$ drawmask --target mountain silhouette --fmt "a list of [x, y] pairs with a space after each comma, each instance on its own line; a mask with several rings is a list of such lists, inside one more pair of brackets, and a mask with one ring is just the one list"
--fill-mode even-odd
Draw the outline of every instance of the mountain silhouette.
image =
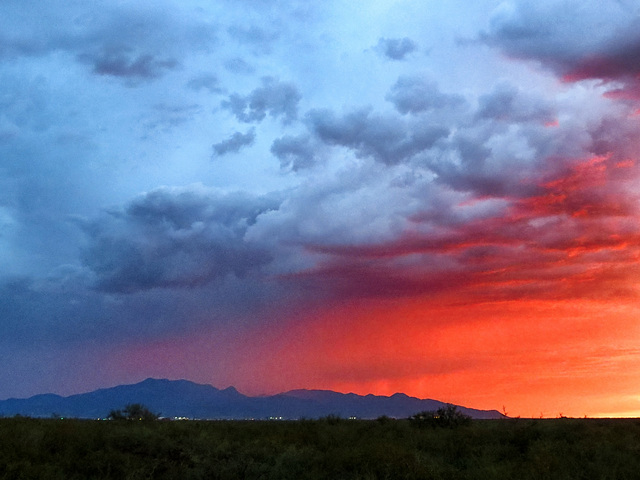
[[[139, 403], [164, 417], [182, 417], [202, 419], [256, 419], [279, 418], [285, 419], [318, 418], [330, 415], [368, 419], [385, 415], [396, 418], [406, 418], [420, 411], [435, 410], [448, 404], [436, 400], [415, 398], [399, 393], [389, 396], [347, 394], [326, 390], [294, 390], [270, 396], [251, 397], [241, 394], [233, 387], [222, 389], [185, 380], [173, 380], [149, 378], [139, 383], [112, 387], [64, 397], [53, 394], [43, 394], [24, 399], [12, 398], [0, 401], [0, 416], [10, 416], [19, 415], [35, 417], [49, 417], [53, 416], [87, 418], [104, 418], [113, 410], [121, 409], [128, 404]], [[457, 406], [462, 413], [477, 419], [492, 419], [505, 417], [496, 410], [481, 410]]]

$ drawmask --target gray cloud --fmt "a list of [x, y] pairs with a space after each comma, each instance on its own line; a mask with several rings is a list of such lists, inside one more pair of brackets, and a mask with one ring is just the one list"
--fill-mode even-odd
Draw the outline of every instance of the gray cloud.
[[112, 52], [106, 51], [96, 56], [85, 54], [78, 56], [82, 61], [91, 64], [95, 74], [100, 75], [128, 78], [135, 80], [145, 80], [157, 78], [163, 75], [166, 71], [175, 69], [178, 65], [177, 60], [169, 58], [164, 59], [160, 59], [150, 54], [142, 54], [132, 55], [127, 52], [122, 51]]
[[[586, 26], [582, 22], [594, 23], [593, 8], [583, 2], [572, 0], [559, 3], [546, 1], [534, 3], [521, 1], [503, 2], [491, 15], [489, 30], [480, 34], [480, 38], [487, 43], [498, 46], [514, 56], [545, 59], [556, 62], [569, 61], [594, 48], [594, 42], [600, 34], [592, 31], [579, 31]], [[590, 14], [577, 19], [575, 13], [583, 5], [583, 12], [591, 10]], [[603, 9], [601, 15], [606, 15]]]
[[271, 147], [271, 152], [280, 160], [281, 168], [288, 168], [294, 171], [310, 167], [316, 162], [317, 146], [313, 144], [311, 137], [307, 135], [295, 136], [287, 136], [275, 139]]
[[253, 145], [256, 136], [254, 127], [245, 133], [236, 132], [227, 139], [213, 145], [213, 149], [216, 156], [222, 156], [229, 153], [238, 153], [242, 148]]
[[515, 86], [504, 83], [495, 87], [491, 93], [479, 97], [479, 105], [477, 115], [481, 118], [493, 119], [508, 122], [525, 122], [529, 121], [548, 122], [555, 120], [557, 114], [552, 107], [545, 99], [524, 95]]
[[582, 2], [575, 0], [563, 2], [539, 2], [533, 3], [519, 0], [502, 4], [493, 12], [489, 30], [480, 34], [481, 40], [502, 50], [512, 57], [539, 61], [559, 75], [566, 81], [577, 81], [587, 79], [600, 79], [606, 82], [620, 82], [623, 86], [613, 85], [614, 92], [627, 97], [640, 99], [640, 83], [637, 79], [640, 72], [640, 18], [637, 10], [621, 2]]
[[460, 95], [453, 95], [441, 93], [435, 82], [420, 76], [400, 76], [385, 98], [394, 104], [399, 112], [405, 114], [410, 113], [414, 114], [431, 110], [459, 106], [465, 104], [465, 99]]
[[[209, 48], [215, 41], [215, 27], [197, 18], [178, 14], [177, 9], [165, 3], [162, 8], [155, 5], [135, 6], [122, 5], [101, 9], [99, 15], [91, 12], [95, 6], [52, 1], [45, 6], [32, 3], [22, 3], [19, 24], [0, 26], [5, 33], [0, 35], [0, 56], [10, 57], [27, 56], [43, 56], [56, 51], [69, 52], [78, 62], [88, 65], [94, 74], [124, 79], [127, 85], [137, 85], [140, 81], [156, 79], [179, 66], [185, 53]], [[9, 13], [14, 22], [18, 17]], [[0, 5], [0, 18], [4, 8]], [[6, 9], [11, 10], [11, 6], [7, 4]]]
[[389, 59], [398, 61], [403, 60], [411, 53], [415, 51], [418, 47], [416, 43], [408, 37], [402, 38], [380, 38], [375, 48], [378, 53]]
[[523, 187], [517, 185], [512, 175], [505, 170], [499, 171], [493, 170], [491, 159], [492, 151], [477, 139], [467, 137], [463, 134], [457, 134], [447, 149], [447, 155], [432, 157], [428, 163], [430, 169], [437, 174], [437, 181], [445, 184], [457, 191], [468, 192], [473, 192], [478, 195], [504, 196], [509, 193], [525, 194]]
[[[485, 116], [478, 113], [471, 114], [467, 124], [461, 123], [453, 134], [445, 141], [439, 143], [433, 152], [423, 158], [424, 163], [436, 176], [435, 181], [444, 184], [457, 191], [470, 193], [479, 197], [522, 198], [543, 193], [540, 186], [544, 179], [559, 175], [571, 160], [588, 155], [592, 139], [588, 131], [593, 120], [588, 120], [574, 124], [554, 124], [547, 126], [550, 111], [520, 110], [512, 105], [497, 107], [495, 111], [482, 110], [488, 105], [481, 103], [480, 110]], [[516, 102], [527, 106], [535, 97], [524, 97]]]
[[279, 202], [275, 197], [257, 197], [238, 193], [225, 195], [214, 192], [191, 188], [172, 189], [161, 188], [145, 194], [129, 203], [123, 210], [116, 210], [100, 219], [87, 223], [84, 228], [89, 238], [89, 244], [83, 255], [84, 264], [97, 276], [97, 289], [109, 292], [127, 293], [164, 287], [182, 287], [203, 285], [230, 275], [241, 277], [269, 262], [270, 254], [258, 246], [247, 243], [243, 238], [248, 227], [254, 223], [260, 214], [278, 208]]
[[408, 123], [390, 116], [382, 116], [374, 114], [368, 109], [360, 109], [339, 117], [329, 110], [313, 110], [308, 113], [307, 120], [312, 131], [324, 142], [331, 145], [338, 145], [352, 149], [359, 156], [369, 156], [386, 164], [395, 164], [405, 161], [413, 156], [430, 148], [440, 139], [447, 136], [449, 132], [448, 128], [442, 126], [422, 123]]
[[297, 118], [297, 107], [301, 96], [294, 84], [280, 81], [272, 77], [263, 77], [262, 86], [257, 88], [247, 95], [231, 94], [229, 98], [221, 103], [222, 107], [231, 111], [239, 121], [246, 123], [253, 123], [262, 121], [268, 113], [272, 118], [280, 118], [284, 124], [289, 123]]

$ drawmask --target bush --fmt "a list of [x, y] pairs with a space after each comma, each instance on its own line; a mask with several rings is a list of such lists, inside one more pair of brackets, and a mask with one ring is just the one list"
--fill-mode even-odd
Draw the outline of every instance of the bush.
[[452, 428], [471, 424], [471, 417], [462, 413], [453, 405], [446, 405], [448, 406], [439, 408], [435, 411], [426, 411], [420, 412], [410, 417], [409, 419], [412, 424], [418, 427], [430, 427], [435, 428], [437, 427]]
[[109, 413], [108, 418], [114, 420], [128, 420], [151, 421], [159, 419], [159, 414], [154, 413], [142, 404], [135, 403], [126, 405], [124, 409], [120, 410], [113, 410]]

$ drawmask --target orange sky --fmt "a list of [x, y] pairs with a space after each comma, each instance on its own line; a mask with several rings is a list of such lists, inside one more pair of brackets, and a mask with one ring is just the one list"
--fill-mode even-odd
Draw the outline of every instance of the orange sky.
[[222, 387], [233, 385], [246, 394], [269, 394], [296, 388], [317, 388], [362, 394], [390, 395], [397, 392], [423, 398], [431, 398], [475, 408], [506, 410], [509, 415], [527, 417], [586, 416], [640, 416], [640, 399], [637, 394], [637, 380], [640, 376], [639, 322], [640, 307], [632, 302], [622, 304], [612, 301], [501, 301], [473, 304], [445, 305], [421, 300], [391, 301], [355, 302], [325, 310], [314, 310], [289, 321], [244, 330], [201, 332], [197, 338], [186, 337], [126, 351], [120, 357], [120, 368], [134, 365], [137, 372], [144, 365], [148, 374], [166, 372], [166, 364], [173, 364], [177, 378], [187, 369], [193, 379]]
[[564, 301], [501, 302], [436, 308], [428, 302], [409, 302], [392, 302], [381, 305], [354, 305], [338, 309], [319, 317], [312, 325], [298, 323], [285, 330], [259, 333], [247, 346], [246, 358], [263, 367], [258, 374], [270, 385], [293, 385], [389, 395], [399, 391], [419, 397], [427, 397], [480, 408], [505, 408], [510, 415], [531, 416], [556, 416], [560, 413], [573, 416], [640, 415], [640, 399], [633, 397], [640, 375], [639, 352], [640, 328], [637, 321], [640, 308], [634, 304], [619, 305], [614, 302]]

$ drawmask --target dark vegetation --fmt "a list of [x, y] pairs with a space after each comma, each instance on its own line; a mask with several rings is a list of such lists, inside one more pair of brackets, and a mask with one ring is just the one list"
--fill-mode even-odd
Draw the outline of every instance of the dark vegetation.
[[470, 425], [472, 421], [471, 417], [462, 413], [453, 405], [446, 405], [448, 406], [439, 408], [435, 411], [428, 411], [420, 412], [410, 417], [409, 419], [412, 424], [417, 427], [429, 427], [434, 428], [438, 427], [451, 428], [455, 428], [466, 425]]
[[124, 409], [118, 410], [111, 410], [107, 418], [111, 420], [147, 421], [153, 421], [158, 419], [160, 415], [152, 412], [144, 405], [137, 403], [127, 404]]
[[37, 419], [16, 417], [0, 419], [0, 479], [362, 479], [614, 479], [640, 479], [640, 420], [630, 419], [473, 420], [438, 421], [433, 412], [401, 421], [382, 416], [376, 420], [346, 420], [334, 416], [319, 420], [280, 421], [116, 421]]

